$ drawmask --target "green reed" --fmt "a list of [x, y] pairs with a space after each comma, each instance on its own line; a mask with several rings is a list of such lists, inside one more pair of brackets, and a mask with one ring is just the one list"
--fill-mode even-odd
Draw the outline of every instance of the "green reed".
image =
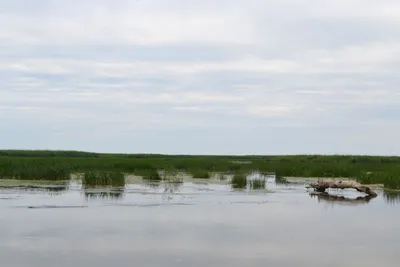
[[124, 186], [125, 184], [125, 177], [123, 173], [117, 172], [95, 171], [89, 171], [84, 173], [84, 175], [82, 179], [82, 184], [86, 186]]

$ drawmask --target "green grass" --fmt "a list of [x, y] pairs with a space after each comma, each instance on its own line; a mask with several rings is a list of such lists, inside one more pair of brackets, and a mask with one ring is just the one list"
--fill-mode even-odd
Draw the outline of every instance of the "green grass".
[[266, 184], [266, 180], [263, 178], [259, 178], [251, 180], [248, 181], [250, 189], [252, 190], [256, 190], [265, 189]]
[[399, 189], [400, 189], [400, 170], [398, 169], [389, 169], [385, 171], [371, 172], [361, 172], [357, 179], [360, 183], [369, 184], [379, 183], [384, 185], [386, 188]]
[[39, 162], [31, 161], [27, 161], [19, 159], [15, 160], [5, 160], [0, 157], [0, 179], [32, 180], [44, 180], [55, 181], [68, 180], [70, 179], [71, 169], [68, 165], [61, 162], [58, 162], [51, 159], [47, 159], [47, 161], [44, 165]]
[[247, 186], [247, 175], [243, 174], [239, 173], [241, 174], [234, 174], [234, 175], [231, 180], [231, 184], [232, 188], [237, 189], [245, 189]]
[[94, 171], [89, 171], [84, 173], [84, 175], [82, 179], [82, 184], [86, 186], [124, 186], [125, 184], [125, 178], [123, 173], [117, 172]]
[[249, 173], [254, 171], [274, 173], [279, 177], [341, 177], [354, 178], [363, 183], [382, 183], [387, 188], [400, 189], [400, 157], [358, 156], [348, 156], [334, 155], [330, 156], [316, 155], [276, 156], [218, 156], [137, 154], [107, 154], [73, 151], [39, 151], [1, 150], [0, 155], [0, 179], [37, 180], [68, 180], [71, 173], [83, 173], [92, 171], [101, 172], [131, 173], [142, 176], [146, 179], [160, 180], [164, 177], [157, 177], [154, 170], [169, 170], [174, 169], [188, 172], [196, 178], [210, 178], [210, 173], [226, 172]]
[[208, 170], [200, 169], [194, 169], [196, 170], [191, 170], [190, 173], [191, 174], [193, 178], [203, 179], [207, 179], [211, 178], [210, 172]]
[[155, 170], [150, 170], [142, 174], [142, 178], [145, 180], [154, 181], [161, 181], [162, 179], [162, 178], [158, 171], [154, 169]]

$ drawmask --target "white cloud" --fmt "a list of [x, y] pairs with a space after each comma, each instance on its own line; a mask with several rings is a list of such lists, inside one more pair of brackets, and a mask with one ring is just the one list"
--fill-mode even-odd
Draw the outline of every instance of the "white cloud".
[[[172, 131], [188, 131], [186, 139], [203, 137], [199, 130], [212, 132], [215, 140], [223, 140], [221, 147], [207, 139], [171, 150], [192, 153], [205, 149], [219, 153], [226, 151], [268, 153], [271, 148], [278, 152], [296, 151], [309, 152], [299, 142], [291, 143], [292, 149], [265, 142], [263, 136], [271, 134], [270, 140], [278, 139], [290, 132], [289, 139], [298, 140], [295, 131], [306, 132], [307, 127], [315, 129], [309, 134], [319, 141], [326, 127], [333, 127], [333, 134], [327, 134], [330, 143], [348, 144], [352, 140], [359, 144], [356, 151], [362, 153], [369, 151], [380, 153], [388, 151], [390, 138], [380, 139], [379, 131], [396, 133], [400, 131], [396, 123], [400, 118], [400, 94], [397, 87], [399, 82], [400, 58], [400, 3], [392, 0], [380, 1], [362, 0], [322, 2], [317, 0], [247, 1], [208, 0], [195, 2], [174, 0], [124, 1], [93, 0], [61, 2], [40, 0], [34, 1], [0, 1], [0, 117], [4, 122], [1, 127], [40, 134], [46, 132], [63, 133], [53, 144], [65, 148], [79, 146], [79, 140], [62, 138], [68, 136], [83, 136], [74, 129], [83, 129], [90, 148], [100, 151], [107, 146], [90, 141], [91, 134], [104, 141], [106, 137], [133, 134], [141, 131], [158, 132], [167, 136]], [[244, 138], [251, 140], [248, 145], [234, 150], [225, 146], [228, 131], [234, 143]], [[148, 150], [157, 151], [150, 133], [141, 137], [143, 144], [150, 143]], [[134, 147], [121, 146], [127, 139], [117, 139], [108, 146], [136, 151]], [[346, 131], [355, 132], [362, 128], [367, 136], [361, 141], [355, 139], [357, 134], [346, 135]], [[332, 147], [320, 142], [318, 147], [309, 151], [333, 152]], [[33, 138], [25, 143], [30, 147], [43, 146]], [[368, 137], [377, 142], [373, 147], [367, 142]], [[282, 132], [272, 132], [267, 129], [280, 127]], [[169, 152], [170, 148], [166, 146], [158, 152]], [[253, 132], [260, 132], [260, 136], [253, 136]]]

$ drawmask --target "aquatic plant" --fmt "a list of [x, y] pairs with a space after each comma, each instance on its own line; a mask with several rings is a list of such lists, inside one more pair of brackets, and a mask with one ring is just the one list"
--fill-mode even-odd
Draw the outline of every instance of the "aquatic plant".
[[231, 180], [231, 184], [232, 188], [237, 189], [245, 189], [247, 186], [247, 175], [240, 173], [238, 174], [234, 174], [234, 175]]
[[123, 173], [118, 172], [96, 171], [89, 171], [84, 173], [84, 175], [82, 179], [82, 184], [86, 186], [124, 186], [125, 184], [125, 177]]
[[193, 178], [205, 179], [209, 179], [211, 176], [209, 172], [209, 171], [202, 169], [194, 169], [196, 170], [191, 170], [190, 172]]
[[71, 173], [97, 171], [132, 173], [142, 176], [146, 179], [161, 180], [155, 175], [156, 170], [167, 170], [172, 169], [188, 171], [196, 178], [210, 178], [210, 173], [227, 172], [245, 172], [249, 173], [255, 170], [262, 172], [274, 173], [279, 177], [342, 177], [355, 178], [363, 183], [382, 183], [387, 188], [400, 188], [400, 157], [356, 156], [345, 156], [339, 155], [329, 156], [317, 155], [275, 156], [216, 156], [141, 154], [107, 154], [72, 151], [41, 151], [1, 150], [0, 155], [0, 179], [41, 180], [68, 180]]
[[157, 170], [153, 169], [155, 170], [151, 170], [146, 172], [142, 175], [142, 177], [144, 180], [157, 181], [161, 181], [162, 179], [162, 178]]
[[248, 182], [250, 190], [254, 190], [265, 189], [266, 182], [265, 178], [258, 178], [250, 180]]

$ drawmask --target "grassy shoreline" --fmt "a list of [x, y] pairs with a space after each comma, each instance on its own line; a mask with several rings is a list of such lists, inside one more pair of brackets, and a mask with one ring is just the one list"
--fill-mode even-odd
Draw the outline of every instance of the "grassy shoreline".
[[114, 154], [101, 154], [85, 152], [57, 151], [24, 151], [0, 150], [0, 179], [35, 180], [43, 180], [60, 181], [68, 179], [74, 173], [100, 172], [134, 174], [140, 176], [146, 176], [151, 180], [162, 179], [154, 174], [159, 171], [166, 170], [174, 172], [186, 172], [197, 178], [210, 178], [212, 173], [219, 173], [248, 174], [255, 171], [266, 173], [274, 173], [281, 177], [315, 177], [322, 178], [345, 177], [352, 177], [362, 183], [369, 184], [384, 184], [386, 188], [400, 189], [400, 157], [360, 156], [335, 155], [331, 156], [316, 155], [276, 156], [200, 156], [178, 155]]

